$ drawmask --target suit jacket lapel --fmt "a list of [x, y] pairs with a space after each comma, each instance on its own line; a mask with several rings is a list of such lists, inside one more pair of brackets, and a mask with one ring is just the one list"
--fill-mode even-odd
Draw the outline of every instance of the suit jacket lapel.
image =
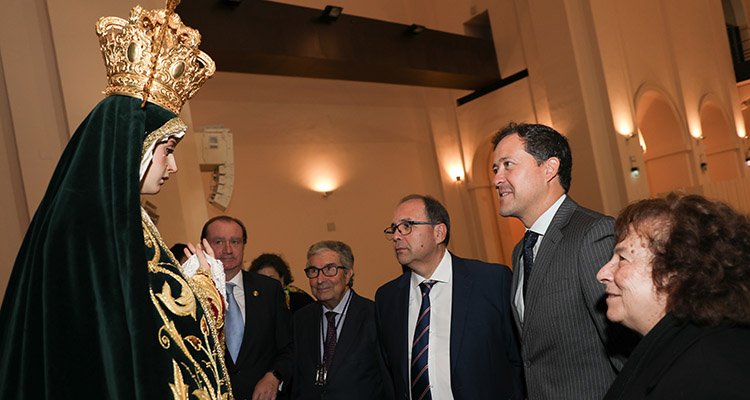
[[307, 344], [304, 348], [311, 349], [308, 353], [308, 357], [310, 357], [312, 365], [317, 366], [322, 363], [321, 344], [322, 337], [321, 335], [323, 319], [323, 308], [320, 304], [316, 304], [316, 313], [310, 313], [310, 318], [305, 325], [306, 326], [313, 327], [304, 335], [306, 336]]
[[577, 204], [568, 196], [567, 196], [553, 218], [543, 238], [533, 264], [533, 269], [526, 293], [524, 319], [525, 321], [533, 311], [536, 304], [536, 299], [540, 296], [543, 285], [553, 260], [553, 256], [562, 238], [562, 234], [561, 230], [567, 225], [573, 212], [577, 208]]
[[401, 377], [404, 387], [410, 388], [410, 379], [408, 375], [409, 371], [408, 365], [410, 361], [407, 356], [409, 347], [409, 342], [413, 339], [408, 337], [408, 321], [409, 299], [411, 272], [402, 274], [399, 280], [398, 285], [398, 290], [396, 302], [396, 306], [392, 311], [400, 333], [394, 333], [403, 339], [399, 343], [400, 353], [404, 355], [401, 359], [400, 366], [401, 372]]
[[361, 326], [365, 321], [365, 316], [359, 296], [352, 291], [352, 296], [342, 327], [340, 336], [337, 341], [336, 349], [334, 355], [331, 366], [331, 372], [335, 374], [338, 370], [337, 365], [341, 363], [341, 359], [347, 354], [349, 354], [349, 350], [358, 339], [357, 335], [360, 331]]
[[242, 343], [238, 355], [238, 361], [242, 360], [245, 355], [249, 350], [249, 345], [253, 332], [251, 325], [252, 317], [260, 297], [267, 294], [258, 291], [252, 278], [252, 274], [244, 271], [242, 271], [243, 277], [244, 294], [245, 300], [245, 322]]
[[451, 375], [455, 370], [459, 357], [463, 335], [465, 330], [465, 323], [469, 304], [471, 299], [473, 281], [468, 275], [464, 267], [463, 260], [451, 254], [452, 262], [453, 276], [451, 320], [450, 349], [450, 353]]

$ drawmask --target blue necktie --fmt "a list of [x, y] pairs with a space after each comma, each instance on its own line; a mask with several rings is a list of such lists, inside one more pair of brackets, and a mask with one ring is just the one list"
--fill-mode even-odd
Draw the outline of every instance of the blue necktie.
[[225, 323], [225, 337], [227, 348], [232, 358], [232, 360], [236, 362], [242, 340], [244, 328], [244, 323], [239, 306], [234, 297], [234, 288], [237, 286], [233, 283], [226, 283], [228, 309], [226, 314]]
[[534, 260], [534, 256], [533, 252], [534, 246], [539, 236], [540, 235], [530, 230], [527, 230], [524, 236], [523, 243], [523, 251], [524, 265], [523, 270], [524, 274], [523, 291], [524, 299], [526, 294], [529, 280], [532, 271]]
[[422, 293], [422, 300], [416, 326], [412, 348], [411, 375], [411, 400], [432, 400], [430, 388], [428, 369], [428, 359], [430, 316], [430, 303], [429, 292], [436, 281], [424, 281], [419, 286]]

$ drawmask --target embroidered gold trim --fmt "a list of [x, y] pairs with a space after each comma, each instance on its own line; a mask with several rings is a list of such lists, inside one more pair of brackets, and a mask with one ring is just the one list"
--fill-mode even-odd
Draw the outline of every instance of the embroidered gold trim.
[[155, 143], [159, 142], [165, 138], [178, 133], [187, 131], [188, 127], [179, 117], [176, 117], [171, 119], [159, 128], [148, 134], [143, 144], [142, 148], [141, 159], [145, 157], [146, 153]]
[[[232, 399], [231, 384], [224, 359], [223, 342], [219, 337], [217, 323], [211, 316], [213, 312], [206, 305], [210, 299], [220, 296], [214, 286], [210, 288], [214, 293], [210, 295], [204, 284], [194, 285], [178, 272], [167, 269], [165, 265], [170, 265], [179, 272], [178, 264], [145, 211], [141, 209], [144, 245], [154, 250], [154, 256], [147, 262], [149, 273], [167, 274], [181, 284], [181, 296], [174, 300], [170, 288], [164, 289], [157, 295], [150, 289], [151, 300], [164, 324], [157, 333], [157, 337], [163, 348], [168, 349], [173, 341], [187, 358], [192, 366], [183, 365], [185, 372], [189, 373], [198, 386], [204, 388], [194, 391], [193, 395], [208, 396], [200, 398], [215, 400]], [[190, 291], [195, 294], [192, 301], [193, 307], [192, 317], [196, 317], [195, 307], [199, 304], [203, 311], [203, 317], [198, 321], [203, 338], [192, 336], [183, 338], [160, 304], [176, 315], [182, 315], [169, 308], [173, 307], [183, 313], [186, 309], [185, 301], [181, 300], [185, 294], [190, 295]], [[181, 370], [179, 376], [175, 375], [175, 383], [169, 385], [175, 396], [183, 394], [184, 380]], [[202, 365], [194, 359], [188, 345], [200, 353], [205, 354], [211, 361]], [[171, 262], [160, 263], [162, 248]], [[218, 385], [215, 389], [207, 373], [214, 377], [213, 381]], [[214, 349], [202, 343], [215, 343]], [[222, 393], [222, 387], [226, 387], [227, 393]], [[175, 366], [179, 369], [179, 365], [173, 360]], [[179, 302], [182, 306], [176, 306]]]

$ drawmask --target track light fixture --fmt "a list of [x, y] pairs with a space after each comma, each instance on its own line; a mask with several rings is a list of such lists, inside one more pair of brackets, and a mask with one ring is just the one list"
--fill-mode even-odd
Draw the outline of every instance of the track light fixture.
[[407, 28], [406, 33], [407, 33], [411, 35], [416, 35], [422, 33], [426, 28], [425, 26], [417, 24], [412, 24]]
[[326, 22], [331, 22], [335, 21], [339, 18], [343, 11], [343, 7], [337, 6], [327, 5], [322, 12], [320, 19]]

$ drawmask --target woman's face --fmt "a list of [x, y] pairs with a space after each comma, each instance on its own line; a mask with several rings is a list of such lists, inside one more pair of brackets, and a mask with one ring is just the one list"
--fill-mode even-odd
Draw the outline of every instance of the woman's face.
[[141, 194], [157, 194], [161, 190], [161, 186], [169, 179], [169, 175], [177, 172], [177, 165], [173, 153], [178, 142], [173, 137], [159, 144], [154, 148], [152, 161], [146, 173], [141, 186]]
[[278, 273], [274, 267], [270, 266], [264, 266], [264, 267], [258, 270], [257, 273], [277, 280], [277, 281], [282, 282], [281, 283], [283, 287], [283, 282], [280, 275]]
[[608, 319], [614, 322], [618, 322], [644, 335], [666, 314], [666, 300], [664, 295], [657, 292], [652, 277], [652, 263], [654, 255], [648, 246], [648, 242], [630, 226], [627, 237], [616, 245], [612, 259], [600, 269], [596, 278], [605, 285]]

